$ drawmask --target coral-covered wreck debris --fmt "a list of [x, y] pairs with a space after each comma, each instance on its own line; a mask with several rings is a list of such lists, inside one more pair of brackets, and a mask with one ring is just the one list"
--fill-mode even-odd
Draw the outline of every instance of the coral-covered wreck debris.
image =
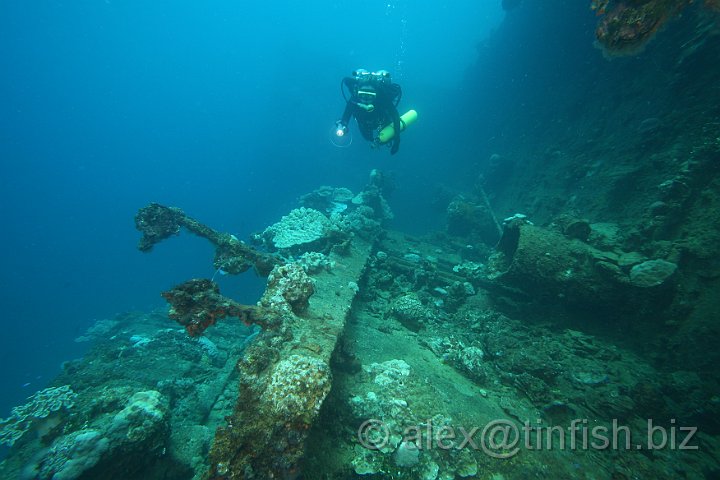
[[250, 247], [231, 234], [219, 232], [201, 223], [184, 213], [181, 209], [174, 207], [168, 207], [155, 203], [151, 203], [138, 211], [135, 217], [135, 226], [143, 235], [138, 244], [138, 250], [148, 252], [158, 243], [168, 238], [179, 234], [181, 227], [197, 235], [210, 241], [216, 248], [214, 263], [214, 267], [227, 273], [239, 274], [253, 267], [261, 276], [266, 276], [279, 261], [275, 257], [258, 251]]
[[[676, 17], [689, 6], [694, 3], [690, 0], [592, 0], [591, 9], [601, 16], [595, 32], [598, 42], [607, 56], [614, 56], [631, 55], [640, 52], [651, 39], [671, 20]], [[717, 0], [704, 0], [703, 5], [710, 10], [720, 10]]]

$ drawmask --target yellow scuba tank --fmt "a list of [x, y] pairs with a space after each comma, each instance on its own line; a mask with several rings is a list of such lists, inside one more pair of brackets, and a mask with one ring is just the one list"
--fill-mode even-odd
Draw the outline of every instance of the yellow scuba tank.
[[[382, 144], [386, 143], [392, 139], [395, 135], [395, 131], [394, 127], [391, 122], [390, 124], [384, 127], [378, 134], [377, 138], [378, 142]], [[415, 122], [417, 118], [417, 112], [411, 109], [400, 117], [400, 130], [402, 131], [409, 125]]]

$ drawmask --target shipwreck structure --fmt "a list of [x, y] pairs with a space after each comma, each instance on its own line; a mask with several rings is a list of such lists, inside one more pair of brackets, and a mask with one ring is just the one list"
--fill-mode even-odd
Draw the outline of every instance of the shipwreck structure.
[[[259, 325], [262, 329], [238, 363], [240, 382], [237, 401], [225, 425], [217, 429], [209, 456], [208, 478], [251, 479], [292, 478], [303, 455], [306, 438], [332, 385], [330, 361], [348, 317], [382, 221], [390, 213], [379, 190], [374, 184], [357, 196], [347, 195], [347, 189], [323, 189], [306, 197], [306, 201], [317, 206], [323, 202], [339, 211], [333, 216], [305, 206], [295, 210], [264, 232], [269, 247], [278, 249], [276, 254], [264, 253], [241, 242], [231, 235], [218, 232], [190, 217], [179, 209], [153, 203], [141, 209], [136, 216], [136, 226], [143, 234], [138, 249], [148, 252], [156, 243], [179, 233], [181, 226], [216, 245], [215, 267], [229, 273], [241, 273], [253, 267], [257, 273], [268, 277], [267, 288], [257, 305], [242, 305], [221, 294], [217, 285], [209, 279], [191, 279], [162, 294], [170, 305], [169, 317], [182, 325], [191, 336], [198, 336], [222, 318], [235, 317], [244, 323]], [[283, 257], [283, 253], [311, 252], [296, 262]], [[368, 203], [385, 208], [373, 209]], [[329, 268], [340, 263], [342, 268]]]

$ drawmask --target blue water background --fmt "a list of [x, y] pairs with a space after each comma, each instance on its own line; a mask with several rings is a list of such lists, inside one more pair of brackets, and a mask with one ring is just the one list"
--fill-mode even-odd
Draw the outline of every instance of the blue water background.
[[[395, 227], [418, 234], [442, 225], [442, 216], [429, 210], [431, 191], [440, 181], [456, 181], [484, 152], [475, 146], [491, 133], [467, 128], [481, 117], [467, 102], [482, 90], [467, 87], [466, 71], [477, 59], [477, 47], [504, 18], [499, 2], [414, 0], [299, 2], [77, 0], [36, 2], [3, 2], [0, 10], [0, 216], [2, 220], [0, 286], [2, 335], [0, 339], [0, 417], [52, 379], [63, 361], [81, 355], [85, 346], [72, 341], [97, 319], [112, 317], [116, 312], [165, 308], [158, 292], [188, 278], [212, 276], [212, 248], [204, 241], [185, 234], [160, 245], [150, 254], [138, 253], [133, 217], [137, 209], [152, 201], [179, 207], [209, 225], [242, 238], [267, 226], [296, 206], [298, 196], [325, 184], [361, 189], [373, 167], [392, 172], [399, 182], [391, 202], [396, 214]], [[344, 150], [331, 146], [327, 133], [344, 108], [338, 82], [356, 67], [391, 70], [404, 89], [402, 107], [418, 109], [421, 120], [406, 134], [399, 155], [369, 150], [356, 132], [354, 145]], [[221, 277], [222, 292], [244, 301], [255, 301], [264, 283], [249, 273], [237, 278]]]

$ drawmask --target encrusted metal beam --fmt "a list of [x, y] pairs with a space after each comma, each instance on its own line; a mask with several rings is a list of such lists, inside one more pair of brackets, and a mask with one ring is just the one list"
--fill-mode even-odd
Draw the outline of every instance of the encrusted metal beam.
[[227, 418], [227, 424], [217, 430], [214, 444], [210, 453], [210, 470], [206, 478], [250, 479], [292, 478], [298, 463], [304, 452], [306, 437], [331, 387], [330, 358], [347, 319], [362, 276], [372, 250], [370, 242], [355, 237], [348, 255], [341, 256], [331, 253], [330, 259], [335, 265], [332, 271], [324, 271], [313, 277], [314, 291], [305, 310], [277, 309], [267, 291], [261, 302], [265, 308], [275, 309], [282, 318], [277, 327], [264, 330], [248, 349], [238, 365], [241, 375], [239, 397], [233, 414]]

